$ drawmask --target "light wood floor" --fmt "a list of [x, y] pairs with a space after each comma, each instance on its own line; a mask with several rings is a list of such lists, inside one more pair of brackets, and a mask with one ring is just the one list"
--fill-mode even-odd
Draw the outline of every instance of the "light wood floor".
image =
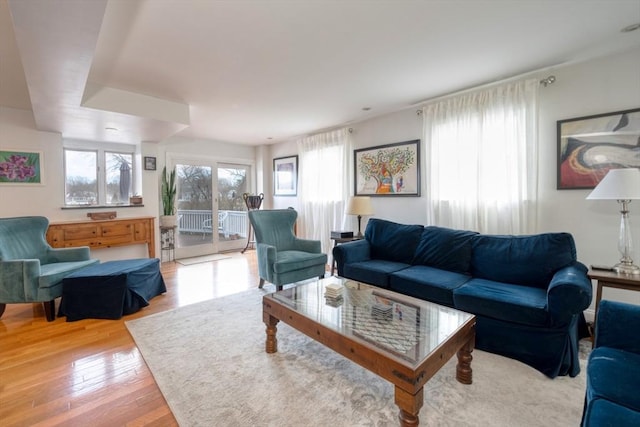
[[172, 262], [163, 263], [161, 268], [167, 287], [167, 293], [153, 299], [149, 306], [120, 320], [105, 320], [89, 319], [68, 323], [64, 317], [46, 323], [42, 304], [9, 304], [0, 321], [0, 423], [3, 427], [16, 426], [177, 426], [176, 422], [133, 340], [124, 325], [124, 321], [141, 317], [213, 298], [240, 292], [257, 286], [258, 280], [255, 251], [249, 250], [245, 254], [233, 253], [229, 259], [187, 266]]

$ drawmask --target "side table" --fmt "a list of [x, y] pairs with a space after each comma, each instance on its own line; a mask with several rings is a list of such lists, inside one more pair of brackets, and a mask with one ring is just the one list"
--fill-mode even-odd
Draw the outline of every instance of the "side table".
[[[338, 238], [330, 237], [332, 238], [330, 239], [334, 241], [334, 243], [333, 247], [335, 247], [339, 244], [346, 243], [354, 241], [362, 240], [364, 237], [352, 237]], [[336, 262], [332, 255], [332, 259], [331, 274], [333, 277], [336, 266]]]
[[602, 298], [602, 288], [606, 287], [636, 291], [640, 291], [640, 276], [636, 275], [630, 275], [620, 274], [612, 271], [600, 270], [589, 270], [588, 275], [589, 278], [597, 281], [595, 304], [594, 324], [595, 326], [595, 319], [597, 315], [599, 304]]
[[176, 226], [170, 227], [161, 226], [160, 229], [161, 255], [160, 260], [164, 263], [164, 255], [165, 251], [168, 252], [168, 261], [175, 261], [175, 232]]

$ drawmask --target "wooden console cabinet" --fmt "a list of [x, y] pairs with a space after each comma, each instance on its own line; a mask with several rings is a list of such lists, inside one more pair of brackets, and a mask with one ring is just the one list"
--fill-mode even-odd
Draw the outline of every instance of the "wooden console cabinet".
[[106, 220], [89, 220], [51, 223], [46, 234], [46, 238], [51, 247], [58, 248], [88, 246], [93, 249], [142, 244], [147, 244], [149, 258], [155, 258], [154, 227], [154, 217], [137, 217]]

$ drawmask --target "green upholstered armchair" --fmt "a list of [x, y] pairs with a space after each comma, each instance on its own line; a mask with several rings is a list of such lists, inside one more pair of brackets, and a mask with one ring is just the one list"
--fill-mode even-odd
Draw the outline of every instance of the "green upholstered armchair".
[[88, 247], [54, 249], [46, 242], [45, 237], [49, 222], [47, 218], [36, 216], [27, 217], [0, 218], [0, 317], [3, 313], [7, 303], [20, 303], [43, 302], [47, 320], [51, 321], [55, 319], [55, 298], [62, 296], [62, 279], [68, 274], [81, 268], [99, 262], [90, 258], [90, 252]]
[[321, 252], [321, 241], [300, 239], [295, 236], [293, 229], [298, 213], [292, 209], [282, 209], [280, 210], [258, 210], [249, 212], [249, 218], [255, 233], [257, 245], [257, 255], [260, 280], [259, 287], [263, 286], [265, 280], [274, 284], [278, 290], [282, 290], [282, 285], [316, 277], [324, 277], [327, 261], [327, 255]]

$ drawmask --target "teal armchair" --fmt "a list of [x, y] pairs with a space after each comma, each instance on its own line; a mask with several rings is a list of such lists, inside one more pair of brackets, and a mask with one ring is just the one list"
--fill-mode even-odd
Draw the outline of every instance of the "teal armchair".
[[46, 242], [45, 237], [49, 222], [47, 218], [36, 216], [28, 217], [0, 218], [0, 317], [4, 313], [7, 303], [24, 303], [43, 302], [47, 321], [55, 320], [55, 298], [62, 296], [62, 279], [69, 274], [84, 267], [99, 262], [90, 258], [90, 252], [88, 247], [54, 249]]
[[260, 280], [259, 287], [262, 288], [265, 280], [274, 284], [278, 290], [282, 290], [282, 285], [316, 277], [320, 278], [324, 277], [327, 261], [327, 255], [321, 252], [321, 241], [301, 239], [296, 237], [293, 231], [293, 227], [297, 218], [297, 212], [292, 209], [282, 209], [280, 210], [261, 210], [249, 211], [249, 219], [256, 235], [258, 265]]

